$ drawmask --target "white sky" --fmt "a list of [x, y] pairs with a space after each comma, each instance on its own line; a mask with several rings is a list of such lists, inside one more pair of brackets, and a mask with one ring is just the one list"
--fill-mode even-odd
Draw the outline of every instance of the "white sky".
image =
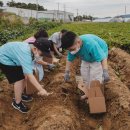
[[[81, 15], [83, 14], [90, 15], [94, 16], [99, 17], [114, 16], [122, 14], [125, 14], [125, 7], [126, 5], [127, 13], [130, 14], [130, 0], [38, 0], [38, 3], [46, 8], [50, 10], [57, 10], [58, 8], [58, 2], [60, 3], [59, 8], [60, 6], [60, 10], [64, 10], [64, 4], [66, 7], [66, 11], [73, 12], [76, 16], [77, 12], [77, 8], [79, 11], [78, 11]], [[26, 0], [26, 3], [36, 3], [36, 0]], [[13, 1], [20, 2], [25, 2], [25, 0], [15, 0]], [[9, 1], [11, 0], [2, 0], [5, 2]]]

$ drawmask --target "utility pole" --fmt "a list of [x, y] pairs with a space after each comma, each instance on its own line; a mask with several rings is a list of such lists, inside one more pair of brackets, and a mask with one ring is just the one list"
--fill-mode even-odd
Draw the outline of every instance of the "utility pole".
[[127, 9], [125, 4], [125, 16], [127, 13]]
[[66, 5], [64, 3], [64, 23], [66, 20]]
[[36, 19], [38, 19], [38, 0], [36, 0]]
[[59, 22], [59, 7], [60, 3], [59, 2], [57, 3], [58, 7], [57, 15], [57, 19]]
[[79, 10], [77, 8], [77, 19], [79, 22], [78, 14], [79, 16]]

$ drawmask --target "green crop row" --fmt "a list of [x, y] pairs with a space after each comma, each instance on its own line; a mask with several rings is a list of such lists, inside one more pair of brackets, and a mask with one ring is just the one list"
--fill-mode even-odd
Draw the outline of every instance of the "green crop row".
[[57, 28], [49, 30], [49, 34], [51, 34], [62, 29], [63, 28], [73, 31], [79, 35], [86, 34], [95, 34], [104, 39], [108, 44], [110, 48], [114, 46], [117, 47], [119, 47], [125, 50], [130, 53], [130, 23], [75, 23], [71, 24], [64, 24], [61, 26]]
[[1, 45], [7, 42], [7, 41], [19, 39], [22, 40], [24, 40], [29, 37], [29, 35], [33, 33], [34, 32], [35, 32], [40, 28], [45, 28], [43, 29], [48, 30], [61, 25], [60, 23], [53, 22], [41, 21], [37, 22], [39, 21], [35, 22], [32, 24], [28, 25], [24, 25], [22, 24], [18, 26], [12, 27], [8, 27], [4, 28], [6, 27], [1, 27], [0, 30], [0, 45]]

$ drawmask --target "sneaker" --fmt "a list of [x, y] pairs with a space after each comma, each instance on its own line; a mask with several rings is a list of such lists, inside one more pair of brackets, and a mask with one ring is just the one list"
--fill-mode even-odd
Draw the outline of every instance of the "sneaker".
[[21, 102], [18, 104], [14, 101], [16, 100], [13, 100], [12, 105], [13, 107], [23, 113], [27, 113], [29, 109]]
[[29, 95], [22, 94], [22, 101], [27, 102], [31, 102], [33, 99], [33, 97]]

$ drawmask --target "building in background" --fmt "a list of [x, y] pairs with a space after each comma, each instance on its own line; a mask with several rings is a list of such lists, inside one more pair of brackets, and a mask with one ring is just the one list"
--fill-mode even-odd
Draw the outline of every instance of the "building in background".
[[105, 17], [107, 18], [98, 18], [92, 21], [95, 22], [111, 22], [109, 21], [113, 18], [109, 17]]
[[130, 14], [125, 14], [127, 15], [121, 15], [113, 17], [99, 18], [96, 19], [92, 22], [130, 22]]
[[125, 14], [127, 15], [121, 15], [116, 17], [121, 17], [124, 21], [125, 22], [129, 22], [130, 20], [130, 14]]
[[4, 12], [7, 12], [14, 13], [19, 16], [20, 16], [25, 19], [29, 19], [30, 17], [38, 19], [42, 19], [57, 21], [61, 21], [61, 20], [65, 22], [73, 22], [74, 20], [74, 14], [69, 12], [57, 10], [53, 10], [41, 11], [32, 10], [19, 8], [11, 7], [1, 7], [1, 10], [2, 8]]

